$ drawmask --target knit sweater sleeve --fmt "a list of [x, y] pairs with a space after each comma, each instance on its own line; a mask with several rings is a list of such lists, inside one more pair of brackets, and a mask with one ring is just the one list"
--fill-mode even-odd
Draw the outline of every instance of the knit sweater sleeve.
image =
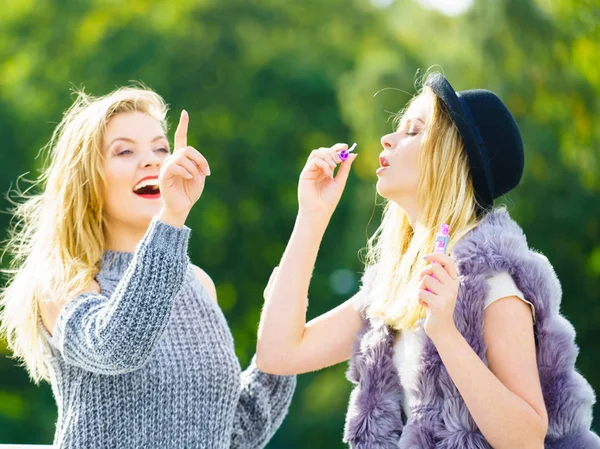
[[144, 237], [137, 247], [130, 264], [110, 297], [94, 293], [82, 293], [64, 306], [57, 320], [52, 341], [66, 362], [92, 372], [104, 374], [119, 374], [137, 369], [146, 361], [168, 322], [174, 298], [183, 284], [189, 261], [187, 253], [187, 247], [190, 231], [189, 227], [177, 228], [161, 222], [154, 217]]
[[265, 447], [280, 426], [288, 410], [296, 385], [296, 375], [286, 376], [272, 375], [259, 371], [256, 365], [254, 356], [250, 365], [241, 375], [241, 395], [237, 406], [231, 445], [231, 449], [257, 449]]

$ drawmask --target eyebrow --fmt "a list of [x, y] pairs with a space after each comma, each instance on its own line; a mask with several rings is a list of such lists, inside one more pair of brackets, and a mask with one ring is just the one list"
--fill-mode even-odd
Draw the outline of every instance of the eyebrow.
[[426, 124], [424, 120], [422, 118], [418, 117], [410, 117], [412, 118], [405, 119], [403, 118], [398, 125], [398, 129], [404, 125], [404, 124], [408, 124], [410, 122], [419, 121], [424, 125]]
[[[119, 141], [123, 141], [131, 143], [135, 143], [136, 142], [132, 139], [124, 137], [117, 137], [111, 141], [107, 147], [108, 148], [110, 148], [115, 142]], [[156, 137], [152, 139], [152, 143], [162, 139], [167, 141], [166, 136], [157, 136]]]
[[410, 118], [406, 120], [406, 122], [410, 122], [419, 121], [423, 124], [425, 124], [425, 122], [422, 118], [418, 117], [412, 117], [414, 118]]

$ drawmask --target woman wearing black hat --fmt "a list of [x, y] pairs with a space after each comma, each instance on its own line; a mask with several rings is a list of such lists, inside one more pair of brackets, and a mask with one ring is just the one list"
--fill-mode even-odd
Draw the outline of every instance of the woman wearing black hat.
[[[341, 144], [313, 151], [299, 179], [299, 217], [280, 264], [267, 286], [257, 351], [257, 362], [261, 370], [278, 374], [293, 374], [316, 370], [350, 359], [349, 379], [356, 384], [350, 399], [344, 438], [353, 448], [442, 448], [449, 449], [518, 448], [600, 448], [600, 440], [590, 429], [594, 391], [573, 367], [577, 353], [573, 328], [559, 312], [562, 289], [546, 257], [529, 249], [522, 231], [504, 209], [493, 210], [493, 200], [519, 185], [524, 165], [523, 145], [518, 127], [507, 107], [494, 93], [482, 89], [456, 93], [444, 77], [436, 73], [427, 77], [421, 93], [412, 100], [394, 133], [383, 136], [377, 190], [387, 201], [381, 226], [368, 243], [368, 262], [360, 292], [340, 306], [307, 324], [305, 318], [309, 282], [322, 236], [338, 202], [356, 154], [342, 162], [339, 152], [348, 148]], [[437, 230], [445, 223], [450, 228], [449, 254], [432, 253]], [[341, 163], [335, 178], [333, 168]]]

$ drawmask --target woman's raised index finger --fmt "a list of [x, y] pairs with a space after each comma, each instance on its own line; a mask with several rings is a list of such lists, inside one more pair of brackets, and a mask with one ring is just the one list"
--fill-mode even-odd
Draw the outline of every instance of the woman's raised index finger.
[[183, 109], [180, 118], [180, 120], [175, 133], [174, 150], [178, 150], [187, 146], [187, 133], [188, 129], [189, 117], [188, 112]]

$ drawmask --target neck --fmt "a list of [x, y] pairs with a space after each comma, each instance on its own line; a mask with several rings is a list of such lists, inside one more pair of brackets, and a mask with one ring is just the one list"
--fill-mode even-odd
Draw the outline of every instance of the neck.
[[410, 224], [415, 230], [419, 225], [420, 227], [419, 220], [418, 210], [417, 206], [416, 201], [410, 200], [404, 200], [400, 201], [392, 199], [392, 201], [398, 205], [406, 214], [408, 218]]
[[141, 226], [130, 223], [111, 223], [107, 225], [105, 250], [125, 252], [135, 252], [137, 246], [144, 236], [147, 230], [148, 224]]

